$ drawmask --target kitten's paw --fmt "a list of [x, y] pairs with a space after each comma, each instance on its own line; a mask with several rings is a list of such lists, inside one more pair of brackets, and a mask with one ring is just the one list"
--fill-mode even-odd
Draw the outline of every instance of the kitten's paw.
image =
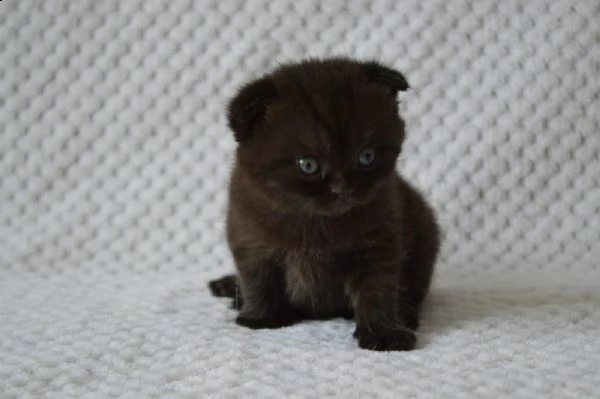
[[232, 298], [231, 308], [239, 311], [240, 310], [242, 309], [243, 305], [243, 298], [239, 294]]
[[237, 279], [235, 275], [228, 275], [209, 282], [209, 287], [213, 295], [217, 297], [224, 297], [235, 298], [237, 290], [237, 285], [236, 281]]
[[411, 317], [407, 318], [406, 325], [407, 328], [411, 330], [415, 331], [419, 328], [420, 324], [419, 320], [417, 315], [413, 316], [415, 317]]
[[289, 318], [282, 317], [274, 318], [252, 318], [240, 315], [235, 320], [236, 324], [252, 329], [274, 329], [288, 326], [294, 324], [296, 320]]
[[404, 328], [390, 330], [374, 331], [368, 331], [357, 328], [354, 333], [354, 337], [358, 339], [360, 348], [378, 351], [408, 351], [414, 349], [416, 345], [416, 336], [414, 332], [408, 329]]

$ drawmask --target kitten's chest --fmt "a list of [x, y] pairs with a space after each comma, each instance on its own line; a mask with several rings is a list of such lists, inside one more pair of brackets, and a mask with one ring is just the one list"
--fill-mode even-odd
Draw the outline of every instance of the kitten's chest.
[[302, 257], [306, 261], [331, 262], [328, 254], [341, 252], [352, 248], [357, 242], [361, 241], [368, 232], [365, 224], [358, 223], [355, 219], [349, 216], [336, 219], [324, 219], [317, 217], [308, 217], [289, 220], [285, 218], [276, 221], [273, 226], [265, 226], [269, 242], [275, 243], [277, 247], [290, 251], [299, 251], [293, 255], [297, 257], [293, 262], [298, 262]]
[[338, 311], [347, 307], [348, 303], [346, 296], [346, 286], [355, 269], [354, 260], [350, 253], [310, 252], [295, 252], [286, 254], [284, 259], [285, 269], [285, 287], [288, 298], [293, 304], [317, 313], [325, 313]]

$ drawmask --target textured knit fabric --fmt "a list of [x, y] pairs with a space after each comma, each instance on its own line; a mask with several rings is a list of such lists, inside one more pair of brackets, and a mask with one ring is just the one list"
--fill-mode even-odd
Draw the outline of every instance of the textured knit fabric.
[[[319, 1], [7, 0], [0, 2], [0, 398], [281, 398], [285, 397], [394, 398], [599, 398], [600, 391], [600, 4], [594, 0], [506, 1]], [[445, 238], [432, 293], [426, 307], [417, 351], [402, 353], [376, 353], [358, 349], [351, 321], [309, 322], [278, 330], [252, 331], [236, 326], [226, 300], [210, 297], [206, 282], [234, 270], [223, 235], [227, 182], [235, 146], [223, 110], [238, 86], [282, 62], [327, 54], [379, 59], [403, 71], [413, 89], [399, 97], [409, 133], [397, 169], [424, 192], [438, 212]]]

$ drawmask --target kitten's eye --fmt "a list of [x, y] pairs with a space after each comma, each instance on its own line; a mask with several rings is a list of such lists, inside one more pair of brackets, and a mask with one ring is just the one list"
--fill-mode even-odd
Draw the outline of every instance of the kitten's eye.
[[375, 152], [374, 150], [369, 148], [365, 148], [359, 153], [358, 158], [359, 165], [364, 166], [368, 166], [372, 164], [375, 159]]
[[304, 158], [298, 159], [297, 162], [298, 167], [302, 173], [309, 175], [315, 174], [320, 169], [318, 161], [315, 158], [311, 157], [306, 157]]

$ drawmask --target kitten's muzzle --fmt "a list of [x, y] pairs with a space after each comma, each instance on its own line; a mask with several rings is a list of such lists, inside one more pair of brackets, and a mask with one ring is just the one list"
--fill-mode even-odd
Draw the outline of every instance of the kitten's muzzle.
[[332, 184], [330, 188], [331, 193], [335, 196], [337, 196], [339, 197], [343, 195], [347, 192], [346, 188], [341, 184]]
[[350, 191], [346, 185], [344, 179], [339, 176], [334, 176], [330, 184], [330, 191], [332, 195], [336, 198], [348, 198], [350, 195]]

